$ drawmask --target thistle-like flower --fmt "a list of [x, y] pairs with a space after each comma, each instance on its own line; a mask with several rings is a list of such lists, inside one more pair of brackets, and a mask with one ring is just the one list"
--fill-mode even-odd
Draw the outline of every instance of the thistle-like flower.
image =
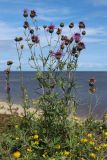
[[28, 17], [28, 12], [26, 8], [23, 13], [23, 15], [25, 18]]
[[73, 37], [76, 43], [80, 42], [81, 38], [81, 37], [80, 33], [75, 33]]
[[8, 62], [7, 60], [7, 65], [9, 66], [13, 64], [13, 61], [9, 60]]
[[51, 24], [51, 26], [50, 24], [47, 28], [47, 30], [49, 33], [53, 33], [55, 29], [55, 26]]
[[81, 50], [85, 49], [85, 44], [83, 42], [79, 42], [77, 46], [77, 49], [80, 53]]
[[73, 28], [74, 27], [74, 23], [72, 21], [69, 25], [69, 28]]
[[29, 28], [29, 23], [26, 21], [25, 21], [23, 26], [25, 29]]
[[85, 25], [84, 22], [80, 21], [79, 24], [79, 28], [81, 29], [85, 29]]
[[19, 42], [23, 40], [23, 38], [21, 37], [16, 37], [14, 40], [17, 42]]
[[61, 34], [62, 30], [63, 29], [58, 28], [56, 34], [59, 35]]
[[31, 10], [30, 17], [33, 18], [36, 16], [37, 16], [36, 11], [35, 10]]
[[95, 85], [96, 81], [97, 80], [93, 77], [94, 78], [89, 79], [89, 86], [92, 87]]
[[86, 31], [82, 31], [82, 35], [86, 35]]
[[34, 34], [34, 30], [32, 29], [30, 29], [30, 34]]
[[88, 83], [89, 81], [89, 85], [90, 89], [89, 87], [89, 92], [93, 94], [96, 92], [96, 86], [95, 88], [96, 79], [94, 77], [90, 79], [89, 79]]
[[64, 27], [64, 23], [62, 21], [60, 24], [60, 27]]
[[37, 35], [33, 35], [31, 38], [33, 43], [39, 43], [39, 37]]

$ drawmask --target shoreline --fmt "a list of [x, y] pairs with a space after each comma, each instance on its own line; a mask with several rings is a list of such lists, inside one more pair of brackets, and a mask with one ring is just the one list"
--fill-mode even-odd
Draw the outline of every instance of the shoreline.
[[[0, 115], [11, 115], [11, 112], [9, 111], [9, 107], [7, 102], [3, 101], [0, 100]], [[13, 113], [14, 114], [18, 116], [22, 117], [24, 113], [24, 110], [22, 106], [20, 105], [22, 104], [14, 104], [12, 105]], [[36, 118], [40, 118], [41, 115], [42, 117], [43, 113], [41, 110], [37, 110], [34, 108], [30, 108], [26, 110], [29, 112], [34, 113], [34, 114]], [[79, 120], [84, 120], [85, 118], [84, 117], [74, 116], [73, 115], [73, 119], [78, 121]], [[72, 119], [70, 114], [68, 117], [68, 119]], [[36, 103], [38, 103], [37, 101]]]
[[[4, 101], [1, 101], [0, 99], [0, 114], [9, 115], [11, 115], [11, 113], [9, 109], [8, 103]], [[12, 105], [13, 113], [14, 114], [19, 116], [23, 116], [24, 114], [24, 110], [22, 106], [20, 105], [22, 104], [14, 104]], [[37, 110], [34, 108], [31, 108], [27, 109], [27, 112], [30, 112], [36, 116], [36, 118], [38, 118], [44, 113], [42, 111], [38, 110]]]
[[[4, 114], [5, 115], [11, 115], [11, 112], [10, 112], [8, 103], [6, 101], [0, 100], [0, 115]], [[12, 107], [13, 113], [13, 114], [18, 116], [23, 117], [24, 113], [24, 110], [22, 106], [20, 105], [22, 104], [13, 103]], [[36, 118], [41, 118], [39, 117], [43, 115], [43, 111], [42, 110], [38, 110], [32, 107], [32, 108], [27, 109], [27, 112], [31, 112]], [[72, 118], [76, 120], [83, 120], [87, 119], [87, 115], [82, 116], [77, 114], [77, 115], [72, 117], [72, 114], [68, 116], [70, 120], [71, 118], [72, 120]], [[96, 120], [101, 120], [104, 114], [98, 118], [94, 117]], [[37, 101], [32, 102], [35, 104], [36, 104], [39, 102]]]

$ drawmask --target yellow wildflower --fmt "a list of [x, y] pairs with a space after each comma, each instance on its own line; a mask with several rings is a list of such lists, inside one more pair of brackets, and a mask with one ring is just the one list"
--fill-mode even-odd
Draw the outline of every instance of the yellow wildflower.
[[27, 152], [32, 152], [32, 149], [31, 148], [27, 148]]
[[89, 141], [90, 146], [91, 145], [94, 145], [96, 143], [93, 141]]
[[19, 137], [16, 137], [16, 140], [19, 140]]
[[103, 148], [99, 145], [100, 146], [96, 146], [95, 149], [96, 150], [98, 151], [102, 149]]
[[60, 144], [58, 144], [54, 147], [57, 149], [60, 149], [61, 148]]
[[81, 143], [87, 143], [89, 141], [85, 138], [82, 138], [81, 141]]
[[96, 159], [96, 154], [95, 153], [91, 153], [90, 156], [91, 158]]
[[33, 137], [33, 139], [38, 139], [39, 137], [38, 133], [37, 135], [36, 133]]
[[107, 114], [105, 114], [104, 117], [105, 121], [107, 118]]
[[80, 160], [87, 160], [84, 158], [80, 158]]
[[15, 125], [16, 130], [18, 127], [19, 129], [19, 125]]
[[39, 141], [34, 141], [33, 144], [35, 145], [39, 145]]
[[92, 138], [93, 135], [90, 133], [88, 133], [87, 136], [88, 138]]
[[47, 157], [48, 153], [46, 150], [42, 156], [45, 158]]
[[16, 158], [20, 158], [21, 156], [21, 152], [20, 151], [16, 151], [13, 153], [13, 157]]
[[105, 144], [102, 144], [102, 148], [107, 148], [107, 143], [103, 143]]
[[70, 152], [66, 150], [65, 149], [63, 153], [65, 157], [66, 156], [69, 156], [70, 154]]
[[103, 132], [103, 134], [106, 138], [107, 135], [107, 132]]

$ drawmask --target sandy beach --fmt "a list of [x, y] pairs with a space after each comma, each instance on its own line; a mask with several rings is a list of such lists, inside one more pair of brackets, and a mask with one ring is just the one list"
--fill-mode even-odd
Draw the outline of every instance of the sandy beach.
[[[1, 101], [0, 102], [0, 114], [6, 114], [10, 115], [11, 113], [9, 109], [8, 103]], [[24, 110], [22, 106], [18, 104], [13, 104], [12, 107], [13, 113], [20, 116], [23, 116], [24, 112]], [[27, 112], [30, 112], [36, 115], [36, 117], [38, 117], [43, 114], [42, 111], [38, 110], [37, 110], [34, 108], [31, 108], [27, 109]]]
[[[23, 117], [24, 113], [24, 110], [22, 106], [18, 104], [13, 104], [12, 106], [13, 114], [15, 115], [19, 115], [17, 116]], [[11, 113], [9, 109], [8, 103], [1, 101], [0, 102], [0, 114], [3, 115], [11, 115]], [[26, 112], [29, 112], [33, 114], [36, 118], [41, 118], [39, 117], [43, 116], [43, 111], [41, 110], [37, 110], [34, 108], [30, 108], [26, 110], [28, 111]], [[86, 117], [73, 116], [71, 113], [68, 117], [69, 120], [72, 120], [70, 119], [80, 121], [85, 119]], [[36, 100], [34, 103], [38, 103]]]

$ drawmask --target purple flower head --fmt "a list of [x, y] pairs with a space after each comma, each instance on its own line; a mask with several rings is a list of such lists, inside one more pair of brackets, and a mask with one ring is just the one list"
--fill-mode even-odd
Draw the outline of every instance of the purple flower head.
[[60, 59], [62, 57], [63, 53], [63, 52], [59, 50], [59, 52], [58, 50], [55, 54], [56, 59]]
[[51, 55], [55, 57], [55, 58], [59, 60], [63, 55], [64, 57], [64, 54], [62, 50], [59, 50], [56, 52], [51, 51]]
[[33, 35], [31, 38], [33, 43], [39, 43], [39, 37], [37, 35]]
[[81, 37], [80, 33], [75, 33], [73, 37], [76, 43], [80, 42], [81, 38]]
[[51, 25], [48, 26], [48, 29], [55, 29], [55, 26], [51, 24]]
[[55, 25], [52, 24], [47, 27], [47, 31], [50, 33], [53, 33], [55, 28]]

